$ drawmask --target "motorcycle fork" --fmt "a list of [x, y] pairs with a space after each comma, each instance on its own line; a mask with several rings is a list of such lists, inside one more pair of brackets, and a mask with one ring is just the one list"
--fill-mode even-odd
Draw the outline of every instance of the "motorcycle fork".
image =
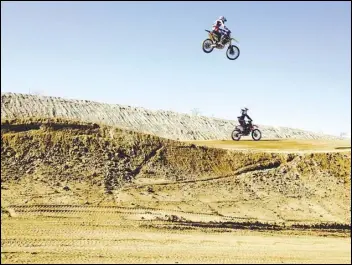
[[232, 55], [234, 52], [233, 45], [232, 47], [232, 43], [230, 40], [229, 44], [230, 54]]

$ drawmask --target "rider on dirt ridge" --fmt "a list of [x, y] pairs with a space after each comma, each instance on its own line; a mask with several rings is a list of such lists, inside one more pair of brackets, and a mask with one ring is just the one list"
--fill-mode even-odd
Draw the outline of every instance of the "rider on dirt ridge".
[[218, 39], [218, 43], [221, 43], [224, 37], [224, 33], [223, 35], [220, 30], [221, 25], [226, 31], [227, 29], [226, 25], [225, 27], [225, 22], [227, 22], [227, 20], [224, 16], [220, 16], [219, 19], [214, 22], [213, 26], [213, 30], [212, 32], [216, 35]]
[[241, 116], [237, 117], [238, 119], [239, 124], [243, 127], [244, 131], [245, 130], [247, 129], [247, 125], [245, 121], [246, 116], [248, 120], [248, 124], [249, 124], [253, 121], [252, 120], [248, 115], [247, 113], [248, 109], [249, 108], [243, 108], [245, 109], [241, 109]]

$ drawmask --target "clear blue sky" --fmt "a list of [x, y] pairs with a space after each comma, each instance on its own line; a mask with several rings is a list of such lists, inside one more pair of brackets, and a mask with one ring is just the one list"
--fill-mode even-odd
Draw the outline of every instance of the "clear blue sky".
[[[292, 127], [334, 134], [351, 130], [351, 2], [345, 2], [138, 2], [5, 2], [1, 1], [1, 92], [16, 92], [25, 93], [37, 91], [44, 95], [136, 106], [152, 109], [161, 109], [187, 113], [197, 107], [203, 115], [235, 120], [242, 106], [247, 106], [250, 110], [249, 115], [259, 124]], [[202, 41], [207, 37], [206, 31], [221, 14], [227, 17], [227, 25], [240, 43], [241, 55], [236, 61], [226, 59], [225, 50], [216, 50], [210, 54], [205, 54], [201, 48]]]

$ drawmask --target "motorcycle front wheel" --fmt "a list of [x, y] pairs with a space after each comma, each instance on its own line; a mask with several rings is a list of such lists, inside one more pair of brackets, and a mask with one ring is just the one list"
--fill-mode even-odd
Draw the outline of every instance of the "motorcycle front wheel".
[[252, 132], [252, 139], [255, 141], [259, 141], [261, 139], [262, 135], [260, 130], [258, 129], [254, 129]]
[[240, 54], [240, 51], [238, 47], [234, 45], [230, 45], [232, 46], [229, 46], [226, 52], [226, 55], [229, 60], [234, 60], [238, 58]]
[[202, 48], [205, 53], [209, 53], [213, 51], [214, 47], [212, 47], [213, 41], [211, 39], [207, 39], [203, 41]]

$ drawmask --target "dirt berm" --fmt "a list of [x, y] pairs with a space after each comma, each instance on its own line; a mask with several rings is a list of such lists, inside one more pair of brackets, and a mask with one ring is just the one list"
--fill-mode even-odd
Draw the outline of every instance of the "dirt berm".
[[119, 206], [137, 208], [146, 208], [204, 215], [210, 214], [243, 222], [274, 223], [279, 226], [296, 225], [340, 225], [350, 227], [351, 153], [277, 154], [273, 153], [236, 151], [198, 146], [153, 136], [92, 123], [86, 123], [57, 119], [1, 120], [1, 193], [2, 209], [23, 205], [64, 205]]

